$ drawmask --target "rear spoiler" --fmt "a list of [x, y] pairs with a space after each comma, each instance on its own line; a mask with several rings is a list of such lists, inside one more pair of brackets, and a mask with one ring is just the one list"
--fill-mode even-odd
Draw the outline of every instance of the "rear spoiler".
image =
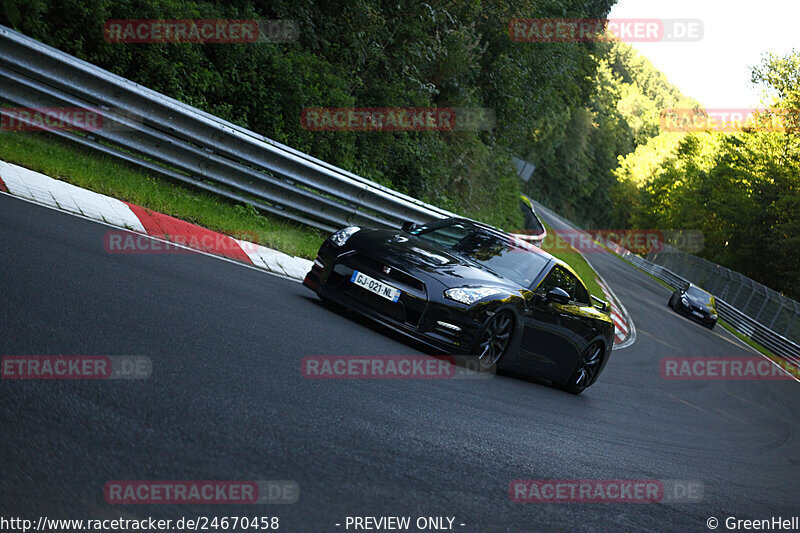
[[600, 310], [604, 312], [608, 312], [609, 310], [609, 303], [594, 296], [595, 295], [590, 295], [592, 300], [596, 302], [594, 306]]

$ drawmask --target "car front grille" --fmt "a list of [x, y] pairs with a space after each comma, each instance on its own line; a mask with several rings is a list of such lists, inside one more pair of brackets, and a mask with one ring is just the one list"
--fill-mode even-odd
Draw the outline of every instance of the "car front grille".
[[693, 311], [699, 312], [703, 314], [706, 314], [707, 312], [704, 308], [697, 306], [691, 305], [690, 308]]
[[[348, 256], [348, 261], [352, 263], [355, 269], [362, 271], [370, 275], [374, 275], [387, 281], [391, 280], [399, 283], [403, 285], [408, 289], [413, 289], [420, 292], [425, 292], [425, 284], [420, 280], [390, 265], [380, 261], [370, 256], [357, 252]], [[388, 274], [383, 271], [384, 267], [389, 267], [390, 270]]]
[[[417, 328], [427, 305], [427, 294], [424, 282], [406, 273], [367, 255], [356, 252], [341, 257], [328, 278], [328, 283], [334, 288], [379, 314]], [[401, 291], [401, 295], [397, 302], [392, 302], [360, 287], [349, 281], [353, 270], [357, 270], [369, 276], [394, 286]], [[390, 270], [388, 274], [383, 271], [384, 266], [388, 266]]]

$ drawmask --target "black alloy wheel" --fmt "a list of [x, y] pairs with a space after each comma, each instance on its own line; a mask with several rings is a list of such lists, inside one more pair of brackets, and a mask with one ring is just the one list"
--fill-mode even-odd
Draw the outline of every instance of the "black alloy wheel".
[[510, 343], [513, 331], [513, 316], [508, 312], [499, 312], [492, 316], [489, 320], [484, 329], [479, 342], [477, 351], [478, 355], [478, 371], [489, 371], [494, 369], [505, 354]]

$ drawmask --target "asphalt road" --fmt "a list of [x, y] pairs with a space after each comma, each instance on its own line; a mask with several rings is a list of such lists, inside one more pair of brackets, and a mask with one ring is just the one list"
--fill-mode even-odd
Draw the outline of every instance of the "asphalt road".
[[[660, 377], [659, 360], [667, 356], [724, 356], [753, 354], [723, 331], [710, 330], [674, 314], [666, 305], [669, 290], [613, 257], [590, 258], [631, 313], [639, 338], [631, 347], [614, 352], [598, 383], [578, 398], [540, 383], [508, 376], [459, 380], [308, 380], [301, 377], [300, 360], [307, 355], [401, 355], [421, 352], [372, 326], [324, 308], [301, 284], [204, 255], [108, 255], [103, 248], [105, 226], [0, 195], [0, 355], [146, 355], [154, 361], [152, 378], [142, 381], [3, 380], [0, 384], [0, 517], [84, 518], [214, 516], [279, 516], [282, 532], [344, 531], [345, 516], [454, 516], [457, 532], [625, 530], [705, 531], [710, 516], [756, 519], [800, 514], [800, 427], [798, 383], [783, 381], [670, 381]], [[294, 480], [300, 485], [300, 502], [290, 505], [111, 505], [104, 502], [102, 487], [109, 480]], [[508, 500], [509, 481], [517, 479], [648, 479], [701, 481], [705, 488], [701, 503], [662, 504], [518, 504]]]

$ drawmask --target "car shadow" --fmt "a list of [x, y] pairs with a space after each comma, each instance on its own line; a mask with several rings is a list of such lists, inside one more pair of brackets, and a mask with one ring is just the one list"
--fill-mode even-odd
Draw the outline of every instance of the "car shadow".
[[394, 330], [338, 303], [326, 300], [322, 300], [318, 297], [311, 295], [303, 295], [302, 298], [324, 310], [335, 313], [366, 328], [379, 333], [397, 342], [415, 349], [425, 355], [446, 361], [466, 371], [474, 372], [477, 378], [479, 374], [484, 374], [488, 377], [499, 376], [548, 387], [557, 390], [562, 390], [549, 380], [532, 376], [518, 371], [502, 368], [492, 372], [479, 372], [476, 368], [476, 362], [468, 356], [455, 356], [438, 351], [424, 343]]

